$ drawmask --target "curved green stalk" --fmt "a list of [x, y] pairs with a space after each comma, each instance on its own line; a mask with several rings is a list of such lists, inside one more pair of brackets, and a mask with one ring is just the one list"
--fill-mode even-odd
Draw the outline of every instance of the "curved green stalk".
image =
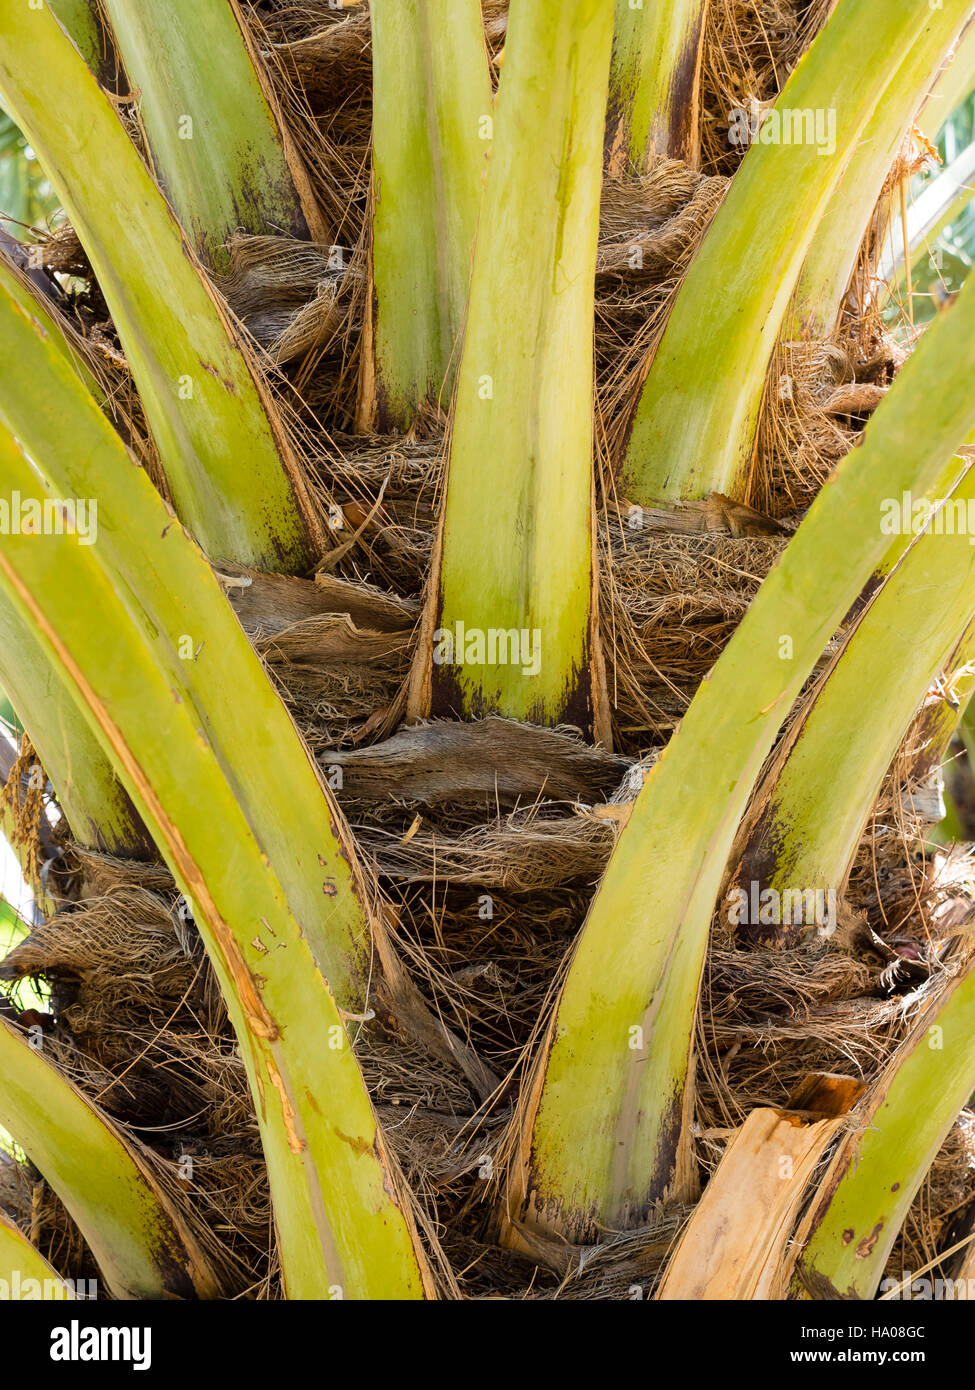
[[[131, 802], [97, 742], [35, 638], [5, 596], [0, 596], [0, 680], [17, 709], [78, 844], [117, 854], [143, 856], [153, 848]], [[82, 358], [71, 349], [52, 311], [30, 290], [28, 282], [0, 252], [0, 285], [27, 315], [32, 316], [49, 336], [49, 342], [69, 361], [90, 392], [98, 389], [95, 380]]]
[[[789, 895], [789, 902], [802, 904], [803, 911], [790, 922], [753, 921], [751, 910], [736, 913], [742, 939], [794, 945], [817, 920], [805, 910], [814, 901], [805, 895], [837, 893], [843, 888], [865, 823], [885, 775], [933, 679], [943, 669], [975, 615], [975, 553], [968, 530], [969, 509], [975, 522], [975, 475], [970, 471], [933, 522], [933, 529], [921, 535], [877, 593], [779, 749], [752, 804], [733, 859], [739, 861], [731, 885], [751, 896], [751, 885]], [[970, 637], [967, 651], [955, 653], [961, 666], [975, 659]], [[890, 499], [892, 518], [900, 525], [900, 498]], [[960, 522], [955, 534], [938, 533], [949, 523]]]
[[141, 93], [139, 108], [155, 173], [192, 245], [205, 263], [221, 272], [230, 269], [227, 241], [239, 230], [258, 235], [279, 234], [326, 241], [327, 233], [305, 172], [291, 143], [237, 4], [227, 0], [102, 0], [129, 77]]
[[931, 91], [919, 118], [929, 130], [932, 137], [939, 133], [953, 112], [975, 89], [975, 18], [971, 18], [958, 38], [938, 80]]
[[43, 1058], [43, 1050], [36, 1050], [9, 1024], [0, 1018], [0, 1121], [57, 1193], [84, 1236], [113, 1297], [125, 1299], [216, 1297], [220, 1293], [218, 1282], [198, 1244], [169, 1205], [143, 1161], [131, 1150], [113, 1124]]
[[487, 164], [493, 120], [491, 85], [479, 0], [374, 0], [371, 10], [374, 90], [382, 95], [373, 112], [374, 183], [373, 256], [375, 371], [370, 412], [380, 430], [406, 429], [424, 400], [449, 402], [461, 346], [460, 341], [471, 274], [472, 252]]
[[667, 5], [655, 0], [616, 0], [615, 29], [610, 79], [607, 138], [609, 172], [621, 176], [628, 167], [644, 173], [652, 156], [678, 158], [695, 168], [699, 165], [699, 90], [703, 40], [709, 0], [671, 0]]
[[[0, 350], [6, 367], [0, 381], [0, 422], [44, 472], [22, 491], [21, 511], [26, 499], [44, 499], [46, 486], [55, 488], [54, 496], [88, 503], [90, 545], [66, 535], [0, 536], [0, 547], [31, 540], [37, 550], [60, 553], [71, 539], [69, 554], [98, 555], [117, 577], [121, 597], [157, 629], [157, 659], [165, 663], [173, 693], [194, 709], [221, 764], [235, 784], [239, 802], [260, 832], [261, 843], [287, 881], [290, 899], [306, 927], [311, 945], [344, 1007], [360, 1007], [370, 950], [364, 891], [349, 843], [328, 856], [340, 895], [330, 903], [318, 874], [309, 870], [335, 837], [331, 824], [336, 811], [322, 790], [320, 779], [208, 565], [90, 399], [58, 349], [0, 288]], [[132, 542], [137, 517], [148, 535], [144, 545]], [[240, 711], [253, 723], [244, 736]]]
[[508, 1197], [513, 1220], [558, 1230], [573, 1240], [593, 1240], [603, 1230], [641, 1224], [658, 1197], [688, 1192], [689, 1140], [683, 1120], [697, 992], [712, 913], [735, 831], [778, 730], [817, 659], [890, 544], [880, 527], [883, 498], [911, 490], [920, 496], [937, 481], [951, 452], [975, 431], [975, 400], [969, 387], [975, 282], [964, 287], [955, 306], [927, 331], [865, 431], [862, 447], [852, 452], [825, 484], [777, 566], [772, 569], [642, 790], [611, 858], [578, 942], [526, 1102], [522, 1141]]
[[827, 338], [833, 331], [860, 253], [861, 243], [894, 160], [957, 33], [960, 24], [957, 8], [931, 9], [926, 26], [892, 78], [863, 131], [860, 142], [820, 222], [800, 275], [793, 312], [792, 337]]
[[33, 1296], [34, 1289], [28, 1294], [23, 1293], [29, 1281], [35, 1281], [39, 1296], [43, 1295], [48, 1301], [66, 1301], [74, 1298], [70, 1286], [62, 1280], [55, 1269], [44, 1259], [18, 1227], [6, 1217], [0, 1208], [0, 1282], [4, 1283], [9, 1294], [15, 1287], [18, 1291], [16, 1297]]
[[[767, 369], [805, 257], [819, 223], [870, 118], [887, 87], [892, 65], [901, 65], [930, 21], [931, 9], [912, 0], [889, 0], [879, 9], [856, 0], [840, 0], [831, 17], [798, 64], [740, 168], [682, 284], [634, 413], [619, 487], [622, 495], [642, 504], [664, 499], [700, 498], [717, 491], [737, 499], [745, 498]], [[960, 28], [970, 0], [945, 0], [944, 12], [954, 15]], [[737, 134], [745, 139], [749, 112], [737, 113]]]
[[21, 719], [40, 762], [53, 787], [74, 838], [80, 845], [122, 856], [148, 857], [153, 846], [127, 793], [49, 659], [6, 595], [0, 595], [0, 679]]
[[612, 29], [611, 7], [595, 0], [513, 0], [488, 179], [478, 232], [466, 334], [453, 421], [444, 520], [411, 695], [412, 713], [477, 715], [493, 711], [543, 724], [569, 723], [604, 732], [593, 607], [592, 504], [592, 424], [594, 281], [602, 159], [602, 137]]
[[132, 145], [111, 102], [51, 12], [8, 3], [0, 11], [0, 91], [57, 190], [88, 253], [129, 360], [178, 512], [213, 560], [234, 560], [267, 569], [302, 570], [312, 564], [323, 542], [320, 525], [289, 446], [269, 412], [269, 399], [233, 337], [227, 316], [209, 286], [172, 213]]
[[928, 1169], [975, 1086], [975, 962], [970, 958], [914, 1023], [909, 1034], [856, 1111], [857, 1127], [842, 1141], [818, 1189], [815, 1202], [795, 1241], [804, 1248], [799, 1258], [797, 1291], [816, 1298], [874, 1298], [892, 1247]]
[[[421, 1294], [427, 1277], [344, 1025], [345, 1017], [363, 1011], [371, 941], [363, 882], [343, 824], [211, 570], [85, 393], [63, 358], [11, 301], [0, 295], [0, 351], [11, 369], [0, 381], [0, 419], [7, 430], [0, 444], [0, 492], [66, 499], [98, 495], [98, 540], [86, 547], [70, 536], [10, 534], [0, 540], [0, 583], [61, 673], [192, 906], [240, 1040], [267, 1158], [285, 1279], [291, 1297], [325, 1297], [333, 1285], [350, 1297], [409, 1297]], [[14, 442], [14, 435], [43, 473], [35, 471]]]

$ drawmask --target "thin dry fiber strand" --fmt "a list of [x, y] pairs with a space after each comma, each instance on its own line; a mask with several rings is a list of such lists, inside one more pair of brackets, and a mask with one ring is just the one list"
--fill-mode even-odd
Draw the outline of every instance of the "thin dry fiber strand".
[[700, 683], [717, 660], [769, 570], [782, 553], [788, 537], [735, 537], [717, 532], [683, 535], [650, 528], [630, 529], [628, 519], [609, 512], [609, 533], [601, 530], [601, 624], [615, 734], [620, 748], [636, 755], [651, 745], [666, 742], [683, 716]]
[[[344, 331], [310, 347], [299, 359], [295, 380], [305, 405], [339, 428], [351, 428], [355, 417], [360, 345], [359, 331], [365, 310], [370, 172], [369, 147], [371, 124], [371, 38], [367, 5], [340, 8], [314, 3], [248, 6], [247, 17], [290, 132], [332, 236], [331, 259], [340, 258], [347, 268], [343, 293]], [[327, 304], [310, 311], [313, 322], [327, 312]], [[329, 360], [337, 348], [341, 354], [337, 364]]]
[[311, 178], [314, 191], [337, 242], [353, 247], [362, 233], [368, 180], [369, 142], [371, 123], [371, 36], [367, 4], [342, 9], [327, 5], [326, 0], [300, 0], [296, 3], [247, 5], [246, 14], [290, 131]]
[[437, 519], [436, 500], [443, 470], [443, 441], [344, 436], [334, 436], [335, 449], [318, 455], [310, 464], [310, 479], [322, 499], [331, 498], [343, 509], [343, 526], [339, 535], [341, 556], [325, 561], [328, 570], [354, 581], [368, 581], [391, 589], [405, 597], [420, 599], [429, 565]]
[[[909, 194], [911, 179], [921, 171], [941, 164], [939, 153], [923, 131], [913, 126], [888, 174], [861, 245], [856, 266], [842, 306], [841, 326], [856, 334], [861, 334], [860, 322], [872, 330], [878, 309], [884, 302], [888, 285], [880, 278], [879, 267], [885, 253], [892, 249], [895, 213], [900, 213], [901, 194]], [[900, 334], [909, 341], [911, 335], [906, 332], [906, 326], [913, 322], [911, 305], [900, 298], [899, 287], [894, 287], [892, 300], [901, 318]], [[933, 124], [940, 121], [934, 101], [929, 121]], [[929, 125], [930, 134], [934, 136], [937, 130]]]
[[347, 615], [329, 615], [305, 620], [276, 635], [256, 641], [254, 645], [268, 673], [306, 738], [311, 751], [316, 754], [359, 742], [369, 734], [370, 722], [395, 707], [407, 675], [413, 642], [411, 630], [397, 635], [359, 630]]
[[215, 279], [230, 307], [277, 367], [316, 350], [324, 353], [342, 333], [347, 315], [347, 267], [332, 247], [298, 241], [282, 236], [254, 236], [237, 233], [230, 242], [231, 270]]

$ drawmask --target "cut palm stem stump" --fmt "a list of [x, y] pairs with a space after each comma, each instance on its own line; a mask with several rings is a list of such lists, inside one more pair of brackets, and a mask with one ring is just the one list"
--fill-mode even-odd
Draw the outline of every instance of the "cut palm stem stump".
[[782, 1109], [753, 1109], [731, 1141], [682, 1235], [656, 1295], [658, 1300], [770, 1300], [779, 1301], [787, 1297], [791, 1264], [787, 1253], [796, 1217], [810, 1179], [841, 1126], [843, 1117], [863, 1093], [863, 1084], [846, 1076], [811, 1075]]

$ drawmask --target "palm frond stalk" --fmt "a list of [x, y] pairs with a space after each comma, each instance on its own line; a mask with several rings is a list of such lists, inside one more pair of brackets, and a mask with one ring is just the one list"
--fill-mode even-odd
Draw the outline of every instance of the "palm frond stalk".
[[[889, 766], [932, 682], [949, 662], [964, 670], [975, 658], [975, 648], [961, 640], [975, 617], [975, 556], [966, 530], [968, 506], [975, 503], [975, 478], [969, 473], [883, 584], [781, 744], [754, 797], [732, 858], [737, 863], [728, 892], [772, 889], [779, 894], [842, 892], [863, 828]], [[801, 912], [792, 923], [753, 921], [749, 910], [736, 925], [741, 940], [795, 945], [814, 922], [805, 922]], [[890, 521], [894, 499], [890, 499], [883, 515]], [[930, 593], [938, 593], [938, 604], [932, 613]], [[959, 509], [965, 521], [955, 534]], [[833, 755], [842, 746], [842, 760]]]
[[841, 1141], [816, 1191], [812, 1206], [796, 1234], [798, 1291], [816, 1298], [874, 1298], [889, 1254], [912, 1201], [945, 1136], [975, 1087], [975, 961], [963, 954], [947, 963], [955, 972], [940, 997], [919, 1012], [906, 1039], [857, 1109], [857, 1125]]
[[936, 135], [959, 105], [975, 90], [975, 18], [969, 20], [964, 29], [957, 39], [938, 79], [929, 94], [921, 115], [921, 120], [932, 136]]
[[196, 1237], [177, 1217], [147, 1165], [125, 1141], [112, 1124], [44, 1060], [42, 1047], [31, 1046], [26, 1036], [0, 1016], [0, 1120], [61, 1197], [88, 1242], [109, 1292], [116, 1298], [155, 1298], [216, 1297], [221, 1290]]
[[804, 263], [796, 291], [791, 334], [796, 337], [826, 338], [833, 332], [859, 256], [862, 241], [899, 150], [933, 85], [937, 93], [939, 71], [958, 34], [960, 9], [943, 8], [930, 10], [928, 23], [898, 69], [864, 129], [860, 141], [820, 223]]
[[227, 243], [237, 232], [327, 240], [328, 232], [314, 199], [306, 173], [288, 135], [245, 22], [234, 0], [174, 0], [147, 6], [135, 0], [101, 0], [129, 78], [139, 91], [138, 111], [146, 133], [153, 171], [195, 250], [207, 266], [224, 272], [230, 265]]
[[[0, 13], [0, 93], [29, 139], [70, 216], [105, 294], [136, 382], [177, 510], [212, 559], [240, 561], [268, 569], [308, 569], [324, 546], [323, 529], [282, 428], [271, 411], [268, 393], [234, 338], [228, 314], [210, 288], [179, 225], [128, 138], [112, 101], [100, 88], [76, 48], [49, 10], [9, 5]], [[72, 93], [71, 110], [46, 98], [51, 85]]]
[[862, 1094], [864, 1086], [849, 1077], [811, 1074], [780, 1109], [755, 1107], [732, 1137], [668, 1264], [657, 1292], [658, 1300], [737, 1301], [780, 1299], [785, 1296], [792, 1265], [788, 1244], [808, 1185], [844, 1123], [844, 1118]]
[[[930, 22], [931, 11], [908, 0], [893, 0], [880, 15], [854, 0], [840, 0], [827, 23], [798, 64], [768, 118], [753, 135], [755, 112], [739, 110], [734, 133], [751, 147], [682, 284], [656, 350], [629, 429], [619, 486], [621, 493], [637, 504], [705, 497], [713, 491], [746, 501], [756, 429], [769, 364], [802, 264], [847, 164], [889, 83], [891, 63], [903, 63]], [[970, 10], [968, 0], [947, 0], [943, 11], [959, 30]], [[699, 352], [702, 341], [721, 345], [721, 371], [717, 376]], [[904, 119], [910, 119], [914, 94], [905, 101]]]
[[16, 710], [24, 710], [24, 726], [46, 778], [50, 780], [76, 843], [120, 856], [148, 857], [154, 847], [129, 797], [41, 645], [5, 595], [0, 597], [0, 678]]
[[[0, 598], [0, 679], [16, 710], [23, 711], [25, 728], [78, 844], [121, 855], [147, 856], [153, 845], [128, 795], [65, 688], [58, 672], [6, 596]], [[23, 272], [0, 251], [0, 285], [22, 312], [36, 320], [55, 349], [62, 351], [90, 393], [100, 389], [84, 358], [68, 342], [55, 309], [44, 304]], [[97, 524], [97, 515], [86, 511], [85, 529]]]
[[[5, 1281], [8, 1290], [15, 1287], [26, 1292], [28, 1296], [36, 1291], [38, 1296], [53, 1301], [67, 1301], [75, 1296], [69, 1286], [60, 1278], [52, 1265], [40, 1255], [16, 1225], [0, 1212], [0, 1280]], [[29, 1281], [35, 1281], [34, 1287], [30, 1287]]]
[[[592, 425], [594, 283], [604, 116], [612, 30], [610, 8], [590, 0], [513, 2], [495, 124], [495, 137], [480, 220], [451, 438], [443, 520], [410, 698], [411, 714], [482, 715], [493, 711], [542, 724], [570, 723], [608, 739], [594, 604]], [[469, 563], [474, 546], [484, 558], [476, 568]]]
[[[98, 490], [101, 517], [97, 544], [83, 548], [70, 536], [9, 535], [0, 554], [0, 583], [61, 673], [193, 906], [239, 1037], [267, 1157], [285, 1280], [292, 1297], [320, 1296], [339, 1285], [352, 1297], [419, 1294], [426, 1270], [381, 1147], [374, 1115], [345, 1030], [345, 1014], [362, 1007], [370, 941], [364, 884], [340, 820], [210, 569], [89, 399], [63, 358], [9, 300], [0, 304], [0, 336], [26, 377], [4, 379], [0, 416], [9, 433], [0, 442], [0, 480], [13, 495], [40, 489], [56, 503]], [[46, 380], [48, 411], [17, 413], [26, 380]], [[239, 757], [241, 700], [256, 722], [246, 728], [247, 757]], [[298, 799], [303, 806], [303, 831], [297, 837], [290, 819]], [[21, 439], [44, 471], [41, 479], [16, 442]], [[327, 1116], [314, 1097], [330, 1096]]]
[[106, 27], [99, 0], [48, 0], [48, 6], [78, 48], [89, 67], [103, 86], [112, 91], [120, 90], [121, 73], [118, 56], [112, 37]]
[[374, 86], [387, 95], [373, 112], [374, 203], [372, 253], [374, 361], [367, 353], [360, 419], [382, 431], [407, 429], [424, 402], [449, 404], [460, 355], [475, 233], [493, 132], [492, 92], [479, 0], [375, 0], [371, 10]]
[[[708, 5], [539, 0], [232, 1], [112, 3], [130, 82], [100, 84], [51, 10], [12, 2], [0, 8], [0, 78], [38, 151], [11, 125], [0, 140], [15, 156], [0, 194], [43, 160], [79, 235], [26, 183], [36, 250], [3, 245], [24, 274], [0, 272], [0, 500], [30, 523], [0, 531], [1, 665], [70, 815], [44, 802], [59, 869], [30, 928], [2, 914], [0, 1208], [21, 1234], [0, 1233], [0, 1258], [39, 1255], [68, 1279], [99, 1275], [108, 1292], [240, 1298], [787, 1298], [873, 1292], [878, 1277], [947, 1255], [975, 1208], [975, 1115], [967, 1108], [972, 859], [936, 818], [931, 786], [975, 677], [966, 537], [885, 533], [890, 499], [971, 496], [973, 285], [921, 335], [878, 309], [875, 264], [886, 206], [860, 188], [868, 131], [903, 129], [970, 1], [711, 0]], [[846, 877], [836, 932], [741, 945], [720, 908], [737, 849], [774, 791], [765, 776], [814, 736], [833, 779], [811, 778], [835, 828], [791, 794], [780, 840], [816, 873], [821, 847]], [[801, 265], [810, 271], [839, 198], [858, 205], [835, 257], [861, 256], [836, 334], [782, 344]], [[71, 780], [83, 741], [153, 836], [145, 860], [87, 847]], [[612, 473], [656, 345], [642, 428], [665, 431], [683, 480], [659, 506], [649, 485], [629, 508]], [[0, 821], [35, 827], [40, 800], [16, 802], [34, 752], [0, 739]], [[294, 148], [343, 262], [270, 204], [302, 204]], [[123, 1222], [89, 1229], [110, 1199], [90, 1175], [98, 1145], [121, 1178]], [[656, 152], [645, 117], [670, 140], [699, 128], [703, 168]], [[78, 1105], [86, 1174], [55, 1150]], [[218, 271], [243, 184], [258, 198]], [[89, 546], [65, 522], [86, 501], [99, 507]], [[834, 1237], [854, 1227], [862, 1267], [851, 1276]], [[252, 136], [287, 185], [244, 165]], [[171, 1232], [177, 1261], [160, 1274], [157, 1232]], [[704, 16], [698, 91], [691, 75], [694, 23]]]

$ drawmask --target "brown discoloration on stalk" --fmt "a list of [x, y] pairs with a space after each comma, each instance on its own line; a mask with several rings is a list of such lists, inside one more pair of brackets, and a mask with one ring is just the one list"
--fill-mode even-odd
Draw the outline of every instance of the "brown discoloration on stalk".
[[351, 1136], [346, 1134], [337, 1127], [333, 1127], [335, 1133], [340, 1140], [348, 1145], [357, 1153], [363, 1155], [375, 1155], [375, 1145], [355, 1136]]
[[[613, 746], [607, 682], [598, 621], [598, 575], [595, 561], [591, 567], [589, 624], [579, 661], [571, 664], [560, 695], [553, 700], [536, 699], [526, 708], [523, 721], [543, 727], [571, 726], [579, 729], [583, 736], [608, 749]], [[435, 603], [426, 602], [417, 651], [410, 677], [408, 718], [486, 719], [492, 715], [507, 715], [502, 697], [485, 691], [484, 685], [463, 680], [458, 666], [437, 666], [433, 661], [433, 635], [442, 622], [443, 596], [438, 586], [435, 591]], [[435, 549], [433, 575], [439, 575], [441, 545], [439, 537]], [[595, 527], [590, 527], [590, 547]]]
[[298, 1133], [297, 1120], [297, 1113], [292, 1103], [290, 1093], [272, 1055], [265, 1054], [264, 1062], [269, 1078], [279, 1095], [288, 1145], [292, 1153], [300, 1156], [307, 1148], [307, 1141]]
[[[669, 94], [668, 110], [670, 117], [666, 134], [658, 138], [655, 151], [682, 159], [693, 168], [698, 168], [700, 161], [699, 117], [700, 76], [704, 30], [709, 0], [702, 0], [695, 26], [689, 31], [673, 73], [673, 81]], [[660, 148], [665, 140], [667, 149]]]
[[700, 164], [699, 96], [704, 33], [709, 0], [700, 0], [699, 9], [690, 28], [685, 33], [680, 51], [668, 76], [670, 81], [660, 100], [647, 145], [634, 160], [632, 156], [632, 113], [639, 76], [628, 75], [628, 80], [620, 80], [615, 54], [611, 78], [604, 143], [604, 162], [611, 178], [622, 178], [631, 166], [644, 173], [652, 156], [680, 159], [696, 170]]
[[871, 1254], [884, 1227], [884, 1223], [882, 1219], [875, 1226], [869, 1234], [861, 1239], [856, 1248], [856, 1258], [861, 1259], [866, 1259]]

